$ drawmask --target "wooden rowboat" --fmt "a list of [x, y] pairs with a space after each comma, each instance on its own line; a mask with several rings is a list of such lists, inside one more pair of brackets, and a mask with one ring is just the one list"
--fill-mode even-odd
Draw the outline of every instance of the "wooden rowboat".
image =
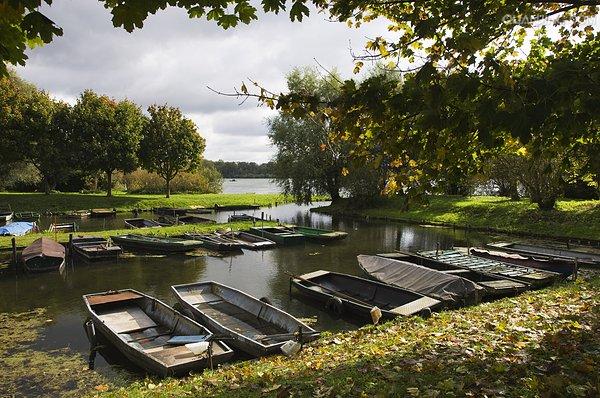
[[318, 337], [315, 330], [306, 325], [291, 315], [267, 303], [253, 297], [239, 290], [214, 282], [205, 282], [171, 286], [180, 304], [184, 307], [185, 311], [214, 331], [228, 336], [233, 339], [228, 342], [234, 347], [256, 357], [279, 353], [282, 345], [296, 337], [304, 341], [309, 341]]
[[217, 231], [218, 235], [225, 237], [236, 242], [243, 248], [253, 250], [258, 250], [271, 248], [276, 246], [276, 243], [268, 239], [258, 236], [242, 231]]
[[[192, 371], [198, 371], [210, 366], [208, 350], [201, 350], [210, 343], [206, 342], [212, 337], [212, 333], [203, 326], [176, 311], [159, 300], [131, 289], [84, 295], [83, 299], [95, 327], [106, 339], [130, 361], [147, 372], [163, 377], [186, 374]], [[232, 357], [233, 352], [225, 343], [215, 341], [212, 345], [212, 364], [224, 363]], [[183, 341], [197, 341], [191, 344], [179, 344]]]
[[600, 266], [600, 253], [587, 252], [569, 249], [565, 249], [552, 247], [521, 243], [511, 242], [499, 242], [490, 244], [486, 246], [492, 249], [522, 254], [528, 256], [544, 257], [552, 259], [554, 258], [573, 261], [577, 260], [578, 264], [583, 264], [587, 265]]
[[301, 234], [293, 231], [288, 228], [280, 226], [272, 227], [252, 227], [247, 231], [250, 233], [261, 237], [266, 238], [277, 243], [281, 245], [287, 245], [296, 244], [304, 242], [305, 237]]
[[22, 251], [21, 260], [26, 270], [32, 272], [45, 272], [59, 269], [65, 265], [65, 250], [64, 246], [51, 239], [46, 237], [43, 237], [36, 240]]
[[439, 300], [414, 292], [394, 286], [350, 275], [321, 270], [291, 278], [291, 283], [303, 295], [324, 303], [326, 308], [338, 315], [354, 315], [364, 319], [371, 319], [371, 309], [376, 306], [380, 309], [383, 317], [389, 319], [397, 316], [420, 315], [427, 315], [433, 310], [439, 308], [443, 304]]
[[164, 226], [160, 223], [156, 221], [142, 218], [132, 218], [130, 219], [124, 219], [124, 223], [126, 227], [127, 228], [131, 229], [146, 228], [155, 228]]
[[117, 213], [116, 209], [91, 209], [90, 212], [90, 216], [93, 218], [102, 218], [115, 217]]
[[202, 242], [186, 239], [182, 239], [167, 237], [148, 236], [132, 234], [111, 236], [112, 241], [116, 243], [120, 246], [127, 249], [151, 252], [172, 253], [181, 253], [195, 250], [204, 246]]
[[214, 210], [219, 212], [222, 211], [229, 211], [248, 210], [253, 210], [260, 209], [260, 205], [247, 204], [233, 205], [221, 205], [215, 204], [214, 206]]
[[83, 257], [88, 261], [113, 260], [119, 257], [119, 255], [123, 252], [120, 246], [110, 244], [108, 240], [101, 237], [80, 237], [72, 239], [72, 244], [73, 251]]
[[40, 213], [34, 212], [21, 212], [17, 213], [14, 213], [13, 220], [18, 221], [31, 222], [35, 222], [39, 221], [40, 217]]
[[345, 239], [348, 235], [346, 232], [330, 230], [301, 226], [290, 226], [291, 230], [304, 236], [306, 239], [315, 241], [324, 242]]
[[49, 226], [48, 231], [51, 232], [64, 232], [64, 233], [77, 231], [77, 224], [73, 223], [54, 223]]
[[6, 223], [12, 220], [14, 213], [10, 210], [0, 210], [0, 224], [5, 223]]
[[216, 221], [208, 218], [203, 217], [196, 215], [170, 216], [165, 216], [158, 217], [158, 221], [163, 224], [169, 225], [188, 224], [216, 223]]
[[210, 234], [184, 233], [183, 238], [201, 242], [203, 247], [212, 250], [222, 252], [241, 251], [241, 246], [239, 242], [233, 240], [215, 233]]

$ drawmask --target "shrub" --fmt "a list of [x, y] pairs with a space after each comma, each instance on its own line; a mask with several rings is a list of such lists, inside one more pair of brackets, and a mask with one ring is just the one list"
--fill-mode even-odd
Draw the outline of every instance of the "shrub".
[[[185, 172], [181, 173], [174, 178], [171, 183], [171, 193], [217, 193], [222, 191], [222, 180], [221, 176], [216, 169], [209, 167], [203, 167], [195, 172]], [[145, 170], [139, 169], [135, 171], [124, 175], [122, 181], [128, 193], [161, 194], [165, 192], [165, 181], [158, 174], [149, 172]]]

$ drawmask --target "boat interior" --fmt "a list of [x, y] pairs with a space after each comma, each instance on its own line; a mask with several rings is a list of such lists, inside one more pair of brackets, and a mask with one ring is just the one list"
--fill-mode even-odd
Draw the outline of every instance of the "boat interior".
[[[272, 335], [284, 334], [296, 332], [301, 324], [285, 314], [262, 302], [233, 289], [229, 289], [218, 284], [208, 283], [185, 286], [176, 286], [175, 289], [182, 299], [223, 326], [247, 338], [258, 341], [264, 345], [274, 344], [281, 341]], [[303, 327], [304, 332], [311, 332], [313, 331]], [[284, 339], [289, 341], [289, 335]]]
[[[152, 298], [138, 294], [132, 291], [125, 291], [114, 294], [86, 296], [92, 309], [103, 323], [122, 340], [135, 349], [157, 360], [168, 367], [175, 366], [196, 360], [208, 354], [204, 353], [199, 357], [184, 345], [172, 345], [167, 343], [173, 336], [190, 336], [211, 335], [208, 330], [191, 322], [170, 308]], [[213, 355], [218, 355], [226, 352], [220, 344], [215, 344], [213, 348]]]

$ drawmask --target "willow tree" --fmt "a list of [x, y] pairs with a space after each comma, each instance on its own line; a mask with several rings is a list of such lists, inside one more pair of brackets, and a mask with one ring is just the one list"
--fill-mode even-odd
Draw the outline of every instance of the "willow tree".
[[174, 107], [153, 105], [148, 108], [149, 120], [144, 129], [139, 154], [142, 166], [149, 171], [155, 172], [165, 180], [165, 189], [166, 197], [170, 198], [171, 190], [170, 183], [180, 172], [196, 170], [201, 164], [206, 142], [199, 134], [193, 121], [184, 117], [179, 109]]

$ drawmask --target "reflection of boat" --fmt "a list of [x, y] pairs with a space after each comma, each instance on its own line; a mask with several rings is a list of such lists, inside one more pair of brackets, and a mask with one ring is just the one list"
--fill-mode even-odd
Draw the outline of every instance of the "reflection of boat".
[[548, 285], [559, 279], [560, 274], [554, 272], [509, 264], [494, 260], [473, 256], [466, 255], [455, 250], [434, 250], [432, 251], [423, 251], [416, 254], [419, 257], [427, 258], [429, 262], [438, 262], [454, 268], [459, 269], [481, 272], [498, 276], [504, 278], [516, 280], [540, 287]]
[[434, 270], [447, 274], [458, 276], [473, 282], [485, 289], [485, 296], [494, 297], [500, 297], [512, 295], [520, 293], [528, 289], [529, 285], [525, 283], [484, 272], [473, 270], [460, 268], [418, 257], [411, 254], [400, 252], [386, 253], [378, 254], [378, 256], [390, 259], [394, 259], [416, 264]]
[[297, 233], [303, 235], [306, 239], [320, 242], [338, 240], [343, 239], [347, 237], [347, 233], [340, 231], [328, 230], [315, 228], [302, 226], [290, 226], [290, 229]]
[[90, 210], [90, 216], [94, 218], [102, 218], [115, 217], [117, 213], [116, 209], [94, 209]]
[[212, 333], [203, 326], [176, 311], [159, 300], [131, 289], [84, 295], [83, 299], [96, 329], [131, 362], [148, 372], [162, 376], [181, 375], [210, 366], [210, 362], [217, 364], [229, 360], [234, 353], [228, 346], [221, 342], [212, 343], [212, 351], [208, 350]]
[[357, 258], [360, 268], [373, 279], [434, 298], [453, 306], [458, 306], [468, 304], [476, 304], [480, 302], [484, 293], [485, 289], [473, 282], [462, 277], [430, 269], [410, 262], [370, 255], [359, 255]]
[[43, 237], [36, 240], [22, 251], [21, 259], [26, 270], [32, 272], [43, 272], [57, 270], [65, 265], [65, 250], [64, 246], [47, 237]]
[[77, 225], [74, 223], [54, 223], [49, 226], [48, 232], [73, 232], [77, 231]]
[[203, 243], [198, 241], [166, 237], [160, 237], [131, 234], [125, 235], [111, 236], [112, 241], [124, 248], [135, 249], [145, 251], [169, 253], [186, 252], [194, 250], [203, 247]]
[[254, 250], [265, 249], [275, 247], [276, 243], [268, 239], [258, 236], [242, 231], [224, 231], [222, 232], [216, 232], [221, 236], [223, 236], [237, 242], [243, 248]]
[[20, 212], [18, 213], [14, 213], [13, 220], [17, 221], [34, 222], [38, 221], [40, 218], [40, 213], [34, 212]]
[[530, 256], [534, 256], [554, 258], [575, 261], [577, 258], [578, 263], [594, 265], [600, 265], [600, 253], [595, 253], [566, 249], [559, 249], [545, 246], [541, 246], [529, 244], [509, 242], [499, 242], [495, 243], [489, 244], [487, 246], [495, 250], [500, 250], [517, 253]]
[[455, 248], [458, 250], [478, 257], [487, 258], [507, 263], [528, 267], [541, 269], [560, 273], [566, 277], [572, 275], [575, 271], [576, 266], [574, 261], [565, 259], [531, 256], [514, 253], [500, 251], [488, 250], [480, 248]]
[[0, 227], [0, 236], [22, 236], [26, 234], [37, 230], [37, 224], [34, 222], [27, 222], [21, 221], [23, 222], [13, 222]]
[[124, 219], [124, 221], [126, 228], [133, 229], [153, 227], [162, 227], [161, 223], [158, 222], [153, 220], [149, 220], [141, 218], [133, 218], [129, 219]]
[[317, 338], [317, 332], [291, 315], [275, 307], [236, 289], [214, 282], [204, 282], [191, 284], [171, 286], [180, 304], [196, 319], [207, 325], [212, 330], [232, 338], [230, 345], [256, 357], [272, 354], [279, 353], [282, 345], [296, 337], [304, 341], [309, 341]]
[[162, 216], [157, 219], [161, 223], [170, 225], [187, 224], [215, 223], [216, 221], [208, 218], [197, 216], [199, 215], [186, 215], [182, 216], [174, 216], [176, 217], [168, 216]]
[[300, 243], [304, 241], [304, 235], [293, 231], [288, 228], [279, 226], [273, 227], [259, 227], [255, 226], [250, 228], [248, 232], [255, 235], [266, 238], [279, 244], [286, 245], [291, 244]]
[[186, 239], [189, 239], [201, 242], [205, 248], [212, 250], [219, 251], [239, 251], [241, 247], [240, 243], [228, 238], [214, 233], [210, 234], [187, 233], [182, 236]]
[[354, 315], [364, 318], [370, 318], [373, 307], [378, 307], [381, 311], [383, 317], [388, 319], [398, 316], [404, 316], [421, 314], [426, 316], [432, 310], [437, 309], [442, 304], [439, 300], [414, 292], [394, 286], [345, 274], [319, 270], [297, 277], [292, 277], [291, 283], [304, 295], [325, 303], [326, 307], [338, 315]]
[[72, 243], [73, 250], [87, 260], [91, 261], [96, 260], [109, 260], [118, 258], [122, 251], [120, 246], [110, 244], [107, 239], [99, 237], [79, 237], [77, 238], [73, 238]]

